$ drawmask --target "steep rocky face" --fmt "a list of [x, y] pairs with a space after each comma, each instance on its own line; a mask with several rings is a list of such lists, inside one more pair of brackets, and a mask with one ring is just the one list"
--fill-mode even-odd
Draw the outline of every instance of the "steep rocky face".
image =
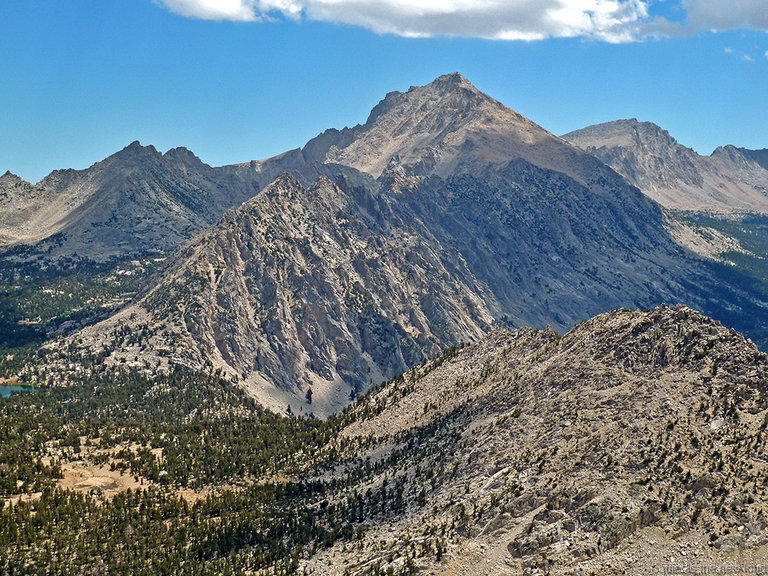
[[[495, 331], [480, 342], [448, 353], [384, 385], [340, 415], [347, 424], [339, 448], [347, 459], [320, 477], [326, 482], [339, 479], [340, 492], [330, 503], [364, 497], [368, 504], [367, 537], [356, 546], [338, 544], [311, 557], [301, 566], [311, 574], [366, 574], [373, 566], [396, 573], [408, 566], [425, 573], [473, 575], [552, 574], [653, 574], [668, 569], [762, 565], [768, 555], [768, 498], [765, 483], [768, 467], [763, 456], [768, 446], [768, 359], [740, 335], [686, 307], [660, 308], [649, 311], [615, 311], [584, 322], [562, 337], [551, 330]], [[350, 486], [341, 479], [359, 479]]]
[[718, 148], [711, 156], [701, 156], [692, 150], [681, 145], [664, 130], [654, 124], [633, 120], [616, 121], [592, 126], [564, 135], [563, 138], [595, 154], [598, 158], [624, 176], [651, 198], [668, 208], [687, 210], [707, 210], [719, 212], [746, 211], [768, 213], [768, 170], [761, 152], [739, 149], [731, 146]]
[[764, 168], [768, 171], [768, 149], [753, 150], [742, 148], [736, 149], [743, 155], [753, 161], [758, 163]]
[[[359, 392], [402, 371], [450, 343], [477, 339], [493, 325], [494, 294], [473, 275], [460, 254], [418, 234], [395, 215], [385, 201], [361, 189], [345, 191], [324, 178], [308, 189], [285, 175], [200, 237], [180, 254], [172, 271], [145, 298], [113, 320], [81, 335], [92, 348], [103, 344], [116, 357], [151, 357], [164, 352], [184, 363], [201, 366], [210, 361], [241, 378], [259, 400], [281, 413], [291, 403], [295, 410], [325, 415], [349, 402]], [[125, 322], [145, 337], [128, 346], [120, 337]]]
[[[218, 169], [229, 177], [254, 183], [278, 170], [290, 170], [297, 177], [283, 176], [193, 240], [173, 258], [169, 272], [127, 309], [76, 337], [81, 349], [95, 351], [108, 362], [125, 362], [151, 370], [174, 363], [217, 367], [243, 382], [258, 400], [275, 410], [327, 415], [347, 403], [354, 395], [454, 343], [476, 340], [496, 322], [519, 326], [567, 328], [606, 309], [687, 302], [763, 341], [767, 314], [758, 289], [730, 268], [695, 258], [667, 233], [661, 208], [592, 155], [557, 138], [484, 95], [456, 74], [404, 93], [392, 93], [375, 108], [365, 126], [323, 135], [303, 149], [274, 159]], [[168, 153], [180, 171], [196, 164], [188, 153]], [[431, 146], [438, 160], [427, 169], [422, 153]], [[481, 147], [464, 146], [469, 141], [485, 143]], [[158, 154], [142, 149], [152, 159]]]
[[15, 208], [4, 210], [0, 216], [2, 220], [2, 227], [0, 231], [0, 243], [7, 243], [12, 241], [21, 231], [26, 224], [33, 219], [39, 207], [40, 199], [32, 185], [9, 171], [0, 177], [0, 203], [8, 208], [12, 201]]

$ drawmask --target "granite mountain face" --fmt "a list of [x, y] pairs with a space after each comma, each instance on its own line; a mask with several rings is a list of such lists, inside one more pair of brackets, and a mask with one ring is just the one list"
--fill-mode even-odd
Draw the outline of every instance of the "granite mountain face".
[[[431, 574], [463, 576], [608, 575], [761, 570], [768, 556], [768, 357], [735, 330], [685, 306], [656, 306], [664, 301], [687, 303], [767, 344], [766, 276], [744, 274], [745, 253], [761, 263], [759, 228], [768, 223], [742, 181], [727, 191], [758, 212], [750, 229], [742, 216], [699, 214], [734, 237], [660, 205], [590, 152], [560, 139], [476, 90], [457, 74], [424, 86], [386, 96], [363, 126], [323, 133], [304, 147], [271, 159], [212, 169], [181, 148], [164, 154], [136, 144], [85, 171], [55, 173], [36, 187], [8, 173], [1, 178], [3, 241], [11, 246], [0, 270], [0, 293], [26, 287], [31, 300], [71, 299], [89, 265], [78, 262], [52, 285], [29, 280], [38, 266], [79, 257], [92, 264], [102, 300], [78, 298], [86, 308], [129, 290], [141, 290], [131, 302], [106, 319], [37, 349], [27, 343], [0, 358], [0, 375], [39, 385], [39, 391], [0, 401], [3, 430], [0, 521], [0, 572], [135, 573], [179, 572], [364, 576]], [[648, 178], [681, 178], [712, 183], [711, 175], [683, 153], [665, 176], [644, 165]], [[149, 282], [126, 282], [144, 261], [111, 263], [127, 256], [165, 253], [176, 250]], [[756, 179], [765, 163], [763, 153], [735, 150], [731, 164], [742, 162]], [[680, 227], [708, 236], [706, 258], [688, 249]], [[281, 414], [332, 416], [325, 420], [276, 417], [257, 404]], [[705, 187], [681, 188], [675, 201], [686, 202]], [[674, 149], [674, 142], [658, 133], [657, 151]], [[733, 260], [718, 262], [724, 246]]]
[[185, 148], [175, 148], [164, 154], [136, 143], [85, 170], [57, 170], [34, 186], [9, 172], [0, 177], [0, 246], [28, 247], [29, 258], [41, 254], [47, 261], [66, 257], [99, 262], [171, 251], [216, 221], [228, 209], [243, 203], [282, 173], [289, 173], [308, 186], [320, 175], [334, 179], [340, 173], [363, 187], [376, 188], [375, 179], [441, 177], [480, 173], [516, 160], [566, 175], [580, 183], [594, 187], [594, 174], [601, 170], [600, 163], [584, 155], [578, 145], [628, 179], [649, 197], [670, 209], [768, 213], [768, 157], [765, 152], [725, 146], [706, 158], [677, 143], [666, 131], [650, 123], [624, 120], [584, 128], [563, 136], [573, 147], [480, 91], [458, 74], [448, 74], [425, 86], [390, 94], [374, 108], [365, 124], [341, 130], [328, 130], [300, 148], [266, 160], [221, 167], [209, 167]]
[[204, 164], [187, 150], [175, 149], [163, 155], [152, 147], [144, 147], [135, 142], [123, 150], [85, 170], [60, 170], [52, 173], [35, 186], [6, 175], [0, 182], [0, 188], [4, 197], [2, 223], [3, 236], [9, 244], [30, 244], [44, 250], [50, 245], [56, 253], [79, 256], [95, 260], [172, 249], [194, 232], [211, 225], [226, 208], [247, 198], [250, 192], [238, 185], [225, 190]]
[[[704, 258], [725, 264], [741, 276], [740, 285], [749, 286], [754, 295], [766, 289], [766, 262], [768, 250], [768, 151], [720, 146], [709, 156], [702, 156], [678, 143], [668, 132], [649, 122], [623, 120], [592, 126], [568, 134], [563, 137], [582, 147], [612, 167], [650, 198], [658, 202], [665, 208], [668, 231], [682, 244]], [[755, 337], [756, 333], [741, 323], [739, 327]]]
[[669, 133], [652, 123], [633, 120], [616, 121], [592, 126], [566, 134], [563, 138], [593, 153], [602, 161], [621, 174], [651, 198], [665, 207], [678, 210], [707, 211], [724, 213], [737, 212], [751, 212], [768, 213], [768, 150], [755, 151], [730, 146], [718, 147], [711, 156], [702, 156], [678, 143]]
[[325, 133], [302, 148], [272, 159], [222, 169], [235, 177], [253, 182], [279, 171], [288, 171], [242, 205], [229, 211], [215, 226], [199, 234], [175, 255], [165, 276], [117, 315], [76, 335], [74, 344], [105, 359], [152, 370], [177, 362], [195, 367], [216, 366], [242, 382], [260, 402], [276, 410], [326, 415], [339, 409], [358, 393], [453, 344], [476, 340], [496, 323], [564, 328], [608, 309], [685, 301], [761, 340], [767, 316], [757, 289], [730, 267], [696, 257], [668, 234], [662, 209], [591, 154], [555, 136], [478, 91], [456, 73], [404, 93], [391, 93], [374, 109], [365, 125]]

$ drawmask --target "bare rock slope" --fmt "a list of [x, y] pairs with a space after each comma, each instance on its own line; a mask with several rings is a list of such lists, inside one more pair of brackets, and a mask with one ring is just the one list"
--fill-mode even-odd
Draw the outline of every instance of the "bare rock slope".
[[229, 208], [242, 202], [257, 192], [274, 174], [244, 173], [233, 168], [211, 168], [185, 148], [178, 148], [161, 155], [154, 147], [135, 143], [85, 170], [56, 170], [35, 186], [9, 173], [0, 178], [0, 244], [7, 246], [29, 246], [32, 252], [43, 252], [49, 260], [59, 257], [78, 257], [93, 261], [172, 250], [197, 232], [211, 225]]
[[[768, 467], [764, 455], [768, 446], [768, 358], [740, 335], [685, 307], [663, 307], [649, 311], [618, 310], [586, 321], [561, 337], [552, 330], [497, 330], [476, 344], [452, 350], [373, 391], [340, 415], [347, 424], [339, 448], [348, 458], [321, 478], [341, 486], [335, 500], [363, 503], [369, 529], [365, 540], [320, 551], [303, 564], [309, 574], [427, 573], [448, 575], [617, 574], [645, 575], [711, 569], [753, 570], [768, 562]], [[350, 486], [343, 478], [360, 478]]]
[[[162, 361], [169, 359], [198, 367], [211, 363], [240, 378], [260, 401], [280, 412], [287, 406], [327, 416], [371, 385], [391, 377], [449, 345], [479, 339], [500, 318], [510, 323], [544, 325], [554, 318], [559, 326], [569, 325], [611, 303], [619, 305], [630, 298], [650, 302], [648, 275], [656, 278], [655, 297], [670, 296], [685, 289], [664, 273], [684, 263], [676, 245], [664, 237], [664, 229], [635, 225], [634, 203], [594, 197], [573, 181], [574, 193], [561, 197], [561, 216], [555, 218], [546, 210], [550, 195], [525, 193], [513, 185], [512, 177], [534, 169], [518, 166], [495, 186], [466, 179], [407, 190], [373, 192], [322, 179], [307, 189], [289, 175], [280, 178], [182, 250], [164, 278], [139, 301], [111, 319], [81, 333], [78, 338], [88, 349], [107, 351], [107, 360]], [[626, 230], [641, 235], [649, 254], [638, 258]], [[611, 211], [613, 219], [573, 234], [587, 213], [590, 221], [603, 219]], [[654, 208], [637, 192], [632, 198], [646, 208]], [[530, 226], [541, 231], [531, 238]], [[541, 187], [548, 181], [539, 173]]]
[[501, 166], [515, 159], [522, 159], [539, 167], [558, 171], [583, 182], [590, 174], [594, 163], [586, 162], [581, 152], [513, 110], [481, 92], [457, 72], [442, 76], [426, 86], [412, 87], [406, 92], [391, 92], [374, 108], [365, 124], [341, 131], [329, 130], [309, 142], [302, 151], [305, 161], [346, 165], [378, 178], [386, 170], [406, 170], [409, 174], [446, 176], [483, 170], [489, 166]]

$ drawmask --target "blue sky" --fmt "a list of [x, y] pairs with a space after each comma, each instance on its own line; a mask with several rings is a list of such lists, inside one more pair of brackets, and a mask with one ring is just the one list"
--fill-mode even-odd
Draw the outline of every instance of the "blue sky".
[[484, 91], [557, 134], [598, 122], [633, 117], [659, 123], [682, 143], [708, 155], [719, 144], [768, 148], [768, 11], [763, 0], [432, 0], [79, 0], [64, 3], [59, 0], [0, 0], [0, 79], [0, 173], [9, 170], [35, 182], [55, 168], [84, 168], [138, 139], [163, 151], [176, 146], [187, 146], [209, 164], [219, 165], [267, 157], [299, 146], [324, 129], [364, 122], [371, 108], [390, 91], [427, 83], [442, 73], [458, 71]]

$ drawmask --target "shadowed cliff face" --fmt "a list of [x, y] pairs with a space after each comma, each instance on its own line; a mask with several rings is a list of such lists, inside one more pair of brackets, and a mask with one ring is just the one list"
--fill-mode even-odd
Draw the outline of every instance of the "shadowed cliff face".
[[651, 123], [632, 120], [620, 120], [588, 127], [565, 135], [563, 138], [593, 153], [602, 161], [624, 176], [651, 198], [668, 208], [684, 210], [708, 210], [718, 212], [750, 211], [768, 213], [768, 173], [765, 151], [754, 151], [736, 148], [732, 146], [720, 147], [710, 156], [701, 156], [692, 150], [681, 145], [666, 131]]

